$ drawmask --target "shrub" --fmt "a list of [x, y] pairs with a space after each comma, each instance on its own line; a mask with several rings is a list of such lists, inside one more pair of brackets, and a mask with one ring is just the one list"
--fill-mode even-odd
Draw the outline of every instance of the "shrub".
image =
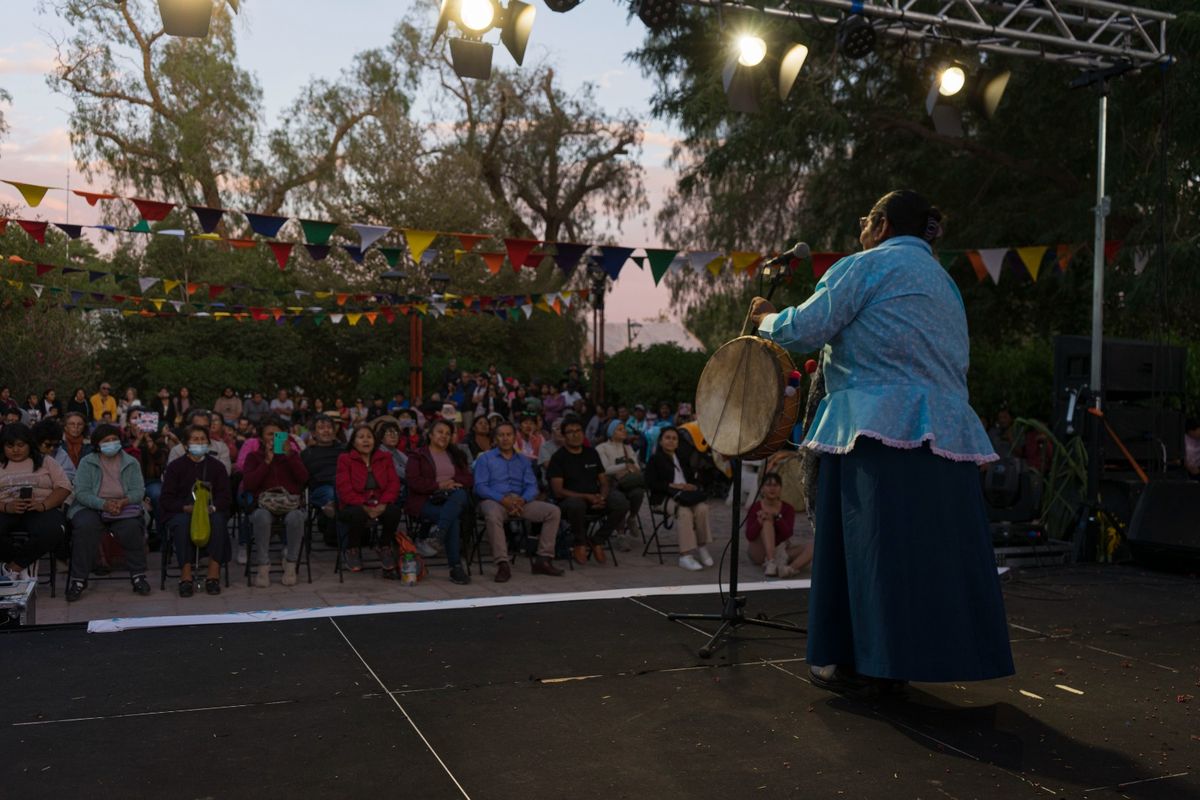
[[657, 344], [646, 348], [639, 347], [622, 351], [606, 361], [606, 398], [609, 402], [632, 403], [655, 403], [664, 400], [673, 404], [683, 401], [694, 402], [697, 383], [708, 358], [703, 352], [685, 350], [674, 344]]

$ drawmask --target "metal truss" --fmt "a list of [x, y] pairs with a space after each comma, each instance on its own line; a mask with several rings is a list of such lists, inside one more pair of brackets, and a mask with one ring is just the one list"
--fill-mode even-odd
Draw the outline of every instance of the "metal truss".
[[802, 22], [836, 25], [846, 14], [858, 13], [871, 20], [878, 34], [901, 40], [944, 43], [1000, 54], [1033, 58], [1097, 71], [1125, 62], [1138, 69], [1154, 64], [1169, 64], [1173, 59], [1167, 54], [1166, 29], [1174, 14], [1101, 0], [790, 0], [777, 5], [713, 0], [682, 0], [686, 4], [733, 10], [754, 8], [770, 16], [787, 18]]

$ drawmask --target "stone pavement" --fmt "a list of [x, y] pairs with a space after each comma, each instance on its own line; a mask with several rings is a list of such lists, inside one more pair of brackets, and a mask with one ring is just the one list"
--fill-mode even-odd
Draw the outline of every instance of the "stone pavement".
[[[322, 547], [318, 537], [312, 557], [312, 584], [308, 583], [301, 567], [299, 584], [289, 588], [278, 584], [279, 574], [272, 574], [272, 585], [266, 589], [247, 587], [242, 565], [230, 562], [230, 586], [213, 598], [202, 592], [185, 599], [177, 595], [178, 578], [168, 577], [165, 591], [159, 591], [159, 553], [150, 553], [149, 575], [154, 592], [145, 598], [134, 595], [124, 572], [118, 568], [110, 580], [92, 579], [82, 599], [69, 605], [64, 599], [63, 571], [59, 571], [58, 596], [51, 600], [47, 587], [39, 587], [36, 618], [39, 624], [82, 622], [97, 619], [254, 611], [520, 595], [715, 583], [717, 567], [693, 573], [677, 567], [677, 556], [664, 554], [664, 565], [653, 554], [643, 557], [640, 550], [616, 553], [619, 566], [590, 564], [570, 571], [562, 559], [555, 563], [566, 571], [563, 577], [531, 575], [527, 557], [515, 558], [511, 581], [497, 585], [485, 546], [483, 576], [478, 575], [478, 564], [474, 565], [471, 585], [461, 586], [450, 583], [446, 567], [431, 567], [429, 577], [413, 587], [381, 579], [377, 570], [347, 575], [341, 584], [334, 570], [336, 551]], [[710, 519], [714, 542], [709, 547], [719, 565], [730, 534], [730, 507], [716, 500], [710, 504]], [[747, 561], [742, 547], [741, 574], [744, 582], [766, 581], [760, 569]], [[811, 537], [811, 530], [803, 513], [797, 515], [797, 536]], [[642, 521], [648, 536], [651, 530], [648, 512], [643, 508]], [[663, 534], [664, 543], [674, 545], [674, 531]], [[720, 580], [729, 579], [727, 563]]]

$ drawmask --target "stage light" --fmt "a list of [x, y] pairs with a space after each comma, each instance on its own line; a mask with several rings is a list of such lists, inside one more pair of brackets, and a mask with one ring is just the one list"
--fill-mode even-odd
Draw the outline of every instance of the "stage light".
[[559, 13], [565, 13], [577, 7], [583, 0], [546, 0], [546, 5], [549, 10]]
[[781, 60], [779, 74], [779, 85], [778, 85], [780, 100], [785, 101], [790, 93], [806, 60], [809, 50], [804, 44], [793, 44]]
[[739, 64], [746, 67], [754, 67], [761, 63], [766, 54], [766, 44], [762, 38], [754, 35], [742, 35], [736, 40], [737, 58]]
[[681, 0], [635, 0], [636, 10], [637, 15], [652, 33], [661, 33], [676, 24], [681, 12]]
[[869, 20], [860, 14], [852, 14], [839, 22], [837, 28], [837, 37], [838, 51], [847, 58], [860, 59], [865, 57], [874, 51], [876, 40], [876, 33]]
[[964, 70], [958, 66], [951, 66], [941, 71], [938, 80], [938, 93], [944, 97], [950, 97], [959, 93], [965, 84], [966, 78]]
[[522, 65], [527, 46], [533, 27], [536, 11], [534, 6], [521, 0], [510, 0], [504, 15], [504, 20], [501, 32], [501, 40], [518, 65]]
[[496, 15], [496, 9], [491, 0], [460, 0], [458, 18], [463, 27], [472, 33], [481, 34], [492, 28]]
[[213, 11], [213, 0], [157, 0], [162, 20], [164, 33], [170, 36], [181, 37], [202, 38], [207, 36]]
[[972, 107], [990, 121], [994, 117], [1007, 87], [1011, 74], [1009, 70], [983, 70], [977, 78], [971, 101]]

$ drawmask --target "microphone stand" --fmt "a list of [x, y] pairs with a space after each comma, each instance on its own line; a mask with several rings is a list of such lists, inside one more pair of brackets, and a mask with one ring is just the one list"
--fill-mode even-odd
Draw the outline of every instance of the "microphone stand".
[[[672, 621], [687, 620], [721, 622], [720, 626], [698, 653], [701, 658], [709, 659], [729, 636], [735, 635], [740, 627], [748, 625], [787, 631], [806, 635], [808, 630], [792, 623], [759, 618], [747, 618], [744, 610], [747, 600], [746, 596], [738, 594], [740, 530], [742, 526], [741, 515], [742, 458], [731, 458], [733, 493], [731, 515], [730, 570], [729, 591], [720, 613], [668, 613], [667, 618]], [[770, 277], [770, 288], [765, 298], [769, 300], [784, 278], [785, 270], [781, 269]], [[760, 294], [763, 277], [760, 272]]]

